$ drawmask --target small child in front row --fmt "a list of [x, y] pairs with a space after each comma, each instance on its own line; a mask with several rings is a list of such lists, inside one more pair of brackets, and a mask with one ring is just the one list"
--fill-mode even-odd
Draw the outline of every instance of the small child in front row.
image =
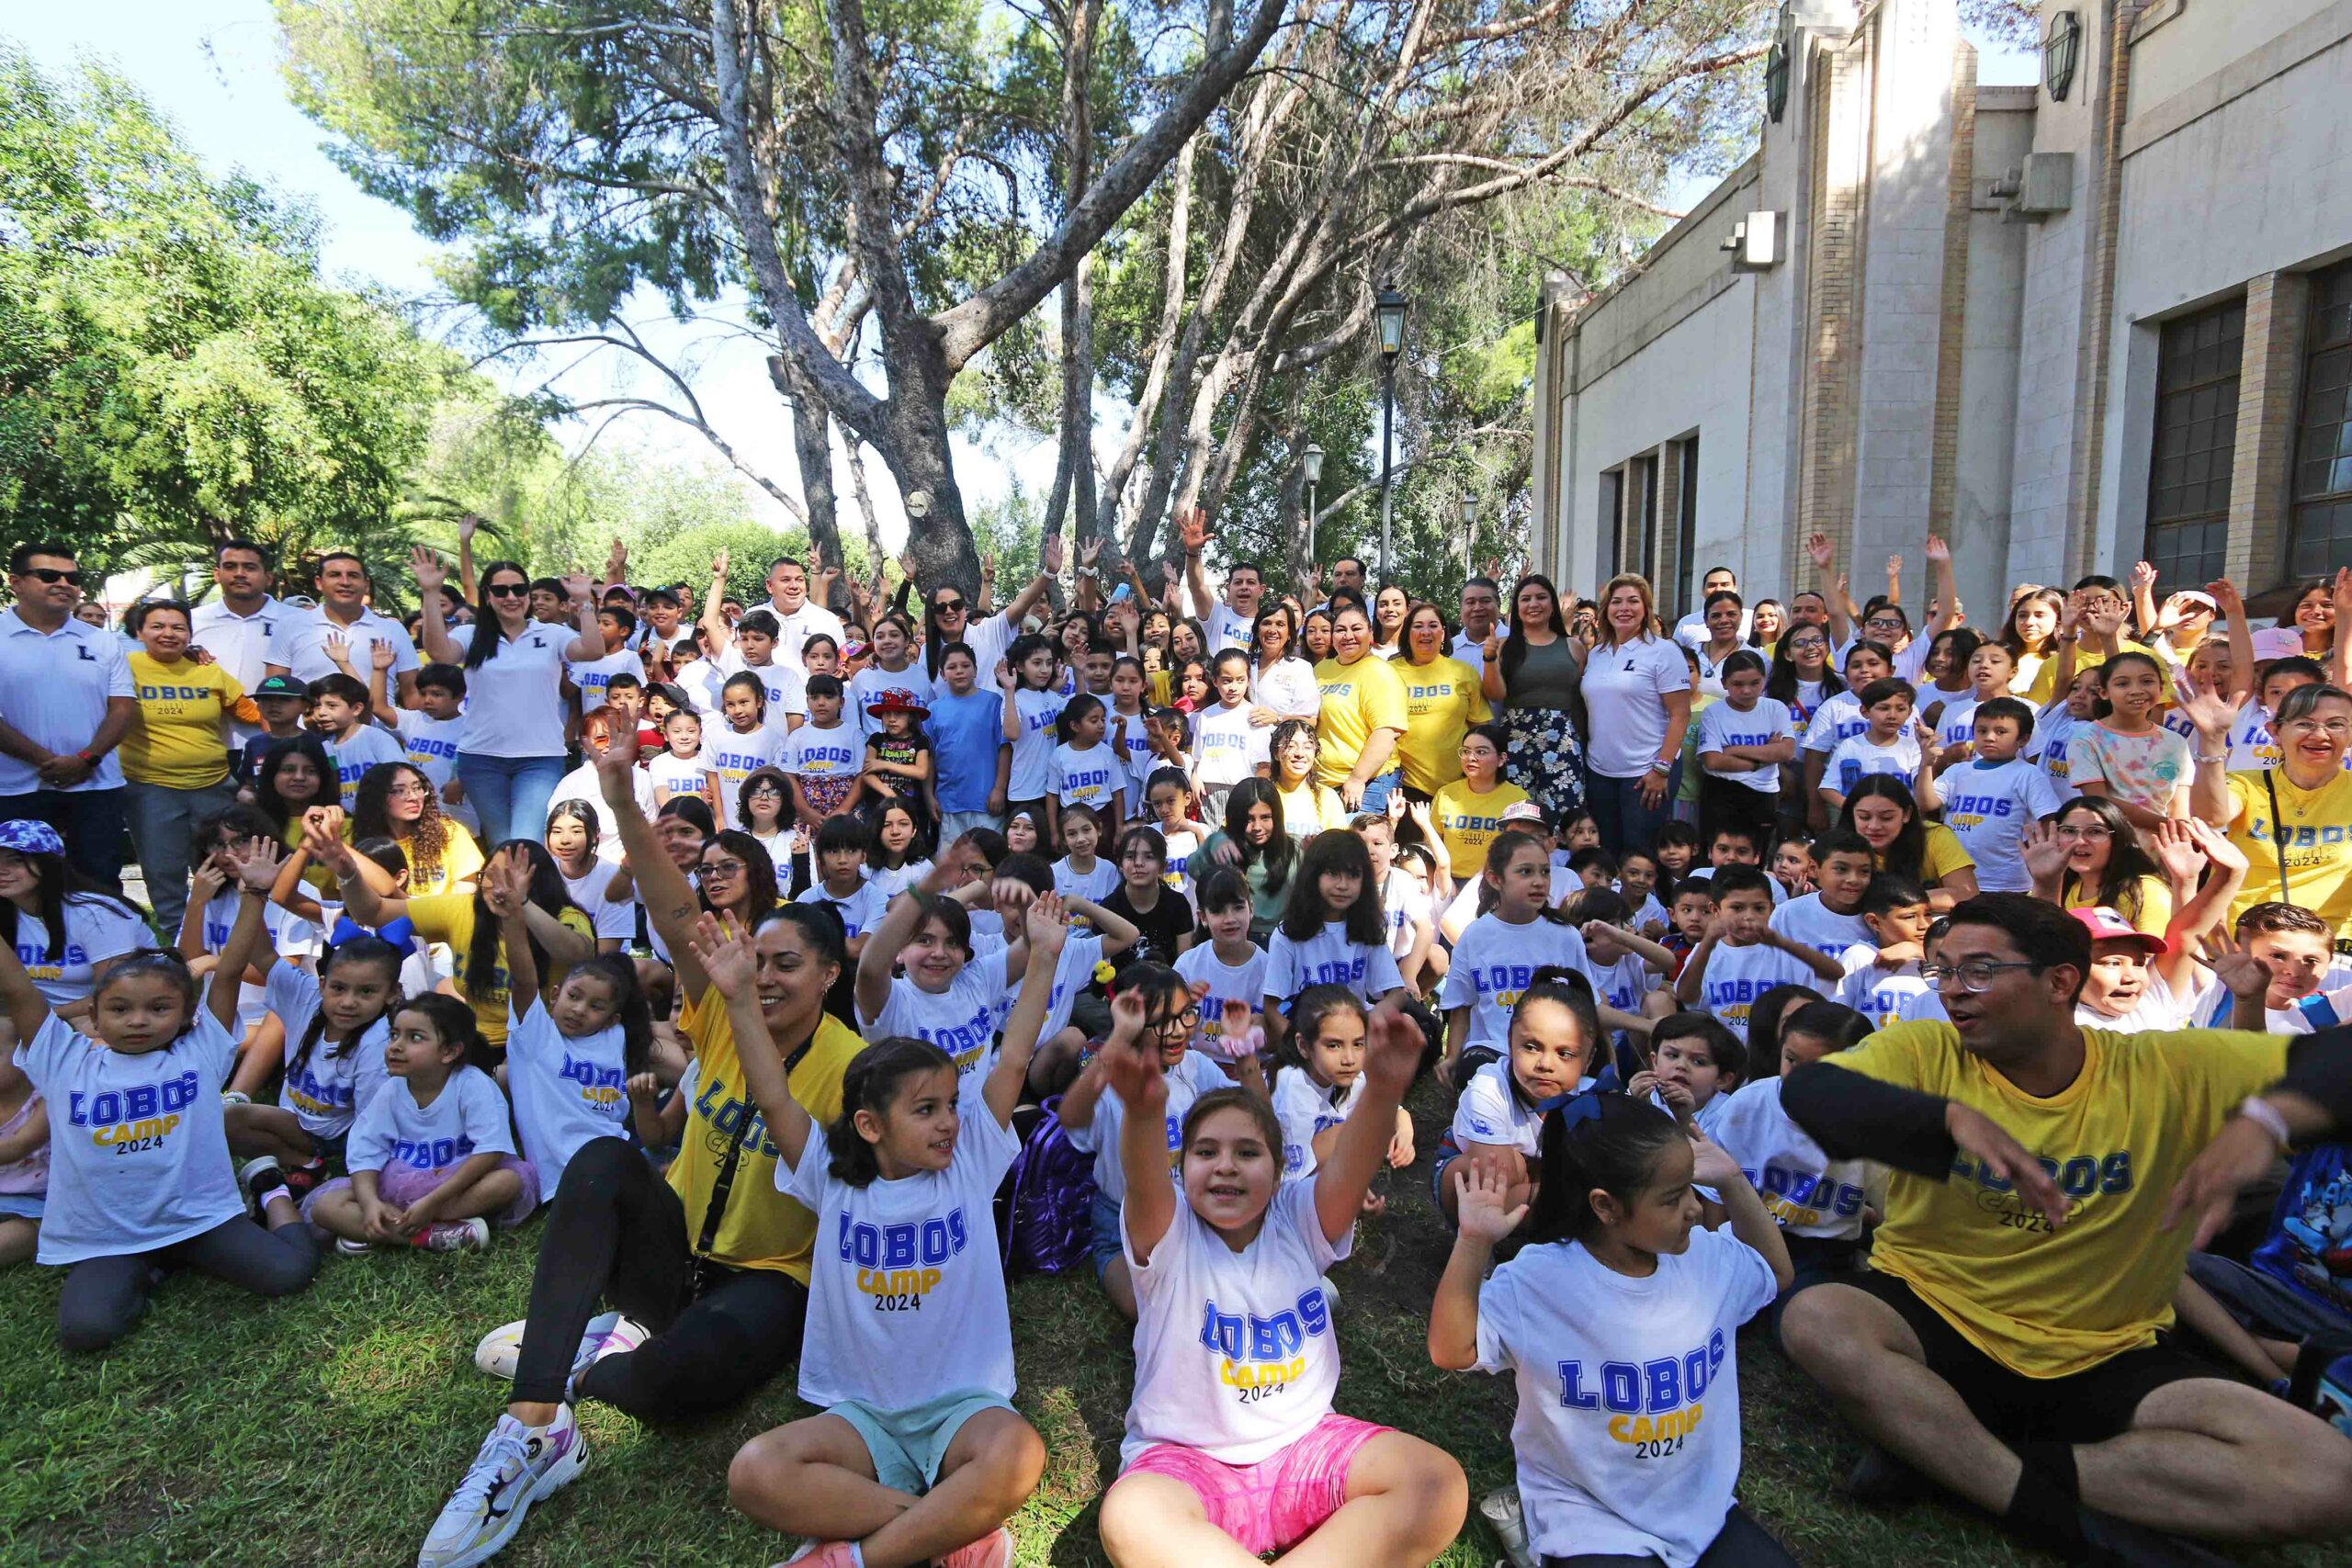
[[[220, 1094], [237, 1053], [238, 980], [265, 941], [264, 901], [279, 863], [274, 847], [258, 840], [227, 854], [238, 873], [240, 908], [213, 981], [201, 990], [176, 953], [146, 952], [124, 959], [98, 979], [93, 997], [98, 1046], [54, 1013], [9, 944], [0, 943], [0, 997], [18, 1041], [13, 1062], [48, 1105], [69, 1108], [52, 1120], [50, 1178], [36, 1255], [42, 1265], [69, 1267], [57, 1303], [59, 1341], [67, 1350], [96, 1351], [121, 1338], [137, 1323], [165, 1268], [189, 1267], [265, 1297], [293, 1294], [309, 1285], [318, 1264], [316, 1246], [281, 1180], [266, 1171], [241, 1193], [227, 1144]], [[14, 822], [20, 852], [62, 853], [62, 841], [41, 823]], [[264, 1209], [266, 1229], [247, 1216], [249, 1198]]]
[[348, 1177], [326, 1183], [304, 1205], [307, 1219], [335, 1236], [337, 1252], [358, 1256], [379, 1247], [433, 1251], [483, 1250], [489, 1244], [493, 1220], [500, 1229], [516, 1226], [537, 1205], [537, 1174], [514, 1155], [507, 1102], [490, 1069], [491, 1058], [470, 1005], [456, 997], [431, 993], [404, 1001], [395, 1013], [384, 1056], [390, 1080], [355, 1120], [346, 1146]]
[[1140, 1308], [1134, 1341], [1137, 1365], [1122, 1450], [1123, 1472], [1101, 1504], [1101, 1540], [1114, 1568], [1176, 1562], [1212, 1568], [1246, 1568], [1268, 1551], [1417, 1565], [1431, 1562], [1453, 1540], [1466, 1511], [1466, 1483], [1456, 1461], [1421, 1439], [1334, 1412], [1340, 1358], [1325, 1275], [1348, 1254], [1370, 1184], [1391, 1147], [1396, 1116], [1425, 1045], [1419, 1027], [1392, 1010], [1375, 1012], [1363, 1066], [1364, 1089], [1311, 1180], [1281, 1181], [1281, 1128], [1269, 1105], [1249, 1089], [1229, 1086], [1202, 1096], [1180, 1122], [1178, 1180], [1167, 1180], [1161, 1122], [1171, 1113], [1142, 994], [1121, 993], [1104, 1055], [1111, 1081], [1129, 1108], [1119, 1146], [1127, 1183], [1119, 1232]]
[[1863, 1015], [1875, 1029], [1901, 1021], [1905, 1000], [1931, 988], [1920, 976], [1926, 932], [1935, 918], [1926, 892], [1916, 880], [1889, 872], [1877, 872], [1865, 890], [1860, 907], [1861, 919], [1872, 934], [1872, 942], [1850, 947], [1842, 958], [1849, 973], [1837, 987], [1832, 999]]
[[48, 1184], [50, 1128], [46, 1103], [25, 1073], [6, 1057], [0, 1057], [0, 1268], [28, 1261], [36, 1255]]
[[[1735, 1335], [1793, 1280], [1789, 1252], [1773, 1217], [1724, 1149], [1690, 1136], [1671, 1116], [1641, 1100], [1607, 1093], [1580, 1098], [1554, 1116], [1542, 1137], [1542, 1182], [1531, 1207], [1500, 1172], [1464, 1162], [1453, 1184], [1461, 1226], [1432, 1307], [1428, 1340], [1431, 1359], [1442, 1369], [1513, 1373], [1518, 1394], [1512, 1440], [1529, 1551], [1546, 1562], [1713, 1562], [1746, 1568], [1794, 1568], [1795, 1560], [1734, 1502], [1741, 1440]], [[1730, 1213], [1727, 1230], [1702, 1229], [1700, 1183], [1717, 1190]], [[1487, 1276], [1496, 1245], [1525, 1223], [1532, 1244]]]
[[1712, 1136], [1713, 1123], [1747, 1072], [1748, 1055], [1746, 1043], [1715, 1019], [1700, 1012], [1679, 1012], [1659, 1020], [1653, 1025], [1647, 1046], [1649, 1066], [1633, 1076], [1625, 1089], [1635, 1097], [1652, 1096], [1661, 1106], [1704, 1134]]
[[[1851, 1046], [1872, 1032], [1868, 1019], [1836, 1002], [1810, 1002], [1790, 1011], [1781, 1029], [1779, 1074], [1759, 1078], [1727, 1096], [1708, 1134], [1742, 1168], [1783, 1231], [1796, 1280], [1807, 1284], [1859, 1266], [1867, 1220], [1866, 1161], [1832, 1161], [1814, 1140], [1788, 1117], [1780, 1103], [1783, 1081], [1797, 1068]], [[1781, 1292], [1781, 1302], [1796, 1292], [1794, 1283]]]
[[1431, 1177], [1433, 1196], [1450, 1221], [1453, 1216], [1453, 1185], [1445, 1173], [1452, 1164], [1468, 1155], [1507, 1171], [1519, 1201], [1526, 1201], [1533, 1190], [1534, 1167], [1546, 1105], [1579, 1091], [1588, 1078], [1604, 1071], [1601, 1023], [1583, 975], [1548, 966], [1536, 971], [1510, 1015], [1508, 1055], [1479, 1067], [1462, 1089], [1452, 1125], [1434, 1152]]
[[[1248, 1036], [1253, 1032], [1262, 1043], [1262, 1020], [1257, 1017], [1263, 1001], [1266, 951], [1249, 940], [1252, 908], [1249, 887], [1238, 871], [1220, 866], [1201, 879], [1197, 892], [1201, 921], [1210, 940], [1196, 943], [1175, 960], [1174, 970], [1194, 989], [1205, 987], [1197, 1002], [1200, 1021], [1191, 1043], [1192, 1049], [1218, 1066], [1229, 1078], [1238, 1077], [1239, 1056], [1250, 1048]], [[1240, 1037], [1227, 1036], [1224, 1024], [1226, 1003], [1238, 1000], [1252, 1021]]]
[[[737, 1506], [768, 1528], [808, 1538], [810, 1568], [936, 1562], [953, 1568], [1009, 1563], [1013, 1543], [1003, 1524], [1034, 1491], [1046, 1461], [1045, 1442], [1012, 1406], [1015, 1364], [992, 1199], [1022, 1145], [1010, 1122], [1043, 1021], [1067, 925], [1050, 895], [1030, 904], [1026, 972], [999, 1053], [974, 1094], [959, 1097], [957, 1065], [944, 1050], [922, 1040], [896, 1035], [870, 1043], [846, 1069], [840, 1118], [820, 1128], [795, 1098], [774, 1052], [747, 1053], [742, 1072], [779, 1152], [775, 1184], [817, 1216], [798, 1394], [824, 1413], [771, 1430], [744, 1445], [729, 1468], [729, 1493]], [[713, 989], [724, 998], [738, 1038], [757, 1039], [766, 1030], [755, 981], [756, 955], [748, 933], [727, 941], [707, 915], [693, 946]]]
[[[1271, 1100], [1283, 1128], [1283, 1180], [1295, 1181], [1311, 1175], [1335, 1145], [1340, 1128], [1367, 1087], [1362, 1075], [1369, 1026], [1369, 1012], [1359, 998], [1340, 986], [1311, 987], [1292, 1004], [1293, 1042], [1299, 1065], [1283, 1066], [1277, 1074]], [[1409, 1114], [1400, 1105], [1386, 1157], [1392, 1169], [1413, 1163], [1414, 1132]], [[1368, 1194], [1365, 1213], [1384, 1212], [1385, 1199]]]
[[1745, 1042], [1749, 1003], [1771, 986], [1782, 983], [1840, 983], [1846, 975], [1843, 964], [1772, 930], [1768, 924], [1773, 909], [1770, 880], [1762, 870], [1747, 864], [1720, 867], [1711, 876], [1716, 912], [1678, 976], [1676, 988], [1681, 1006], [1710, 1013]]
[[384, 1053], [391, 1012], [401, 998], [401, 971], [407, 956], [399, 946], [373, 934], [356, 934], [326, 951], [315, 977], [264, 944], [256, 953], [270, 1011], [280, 1020], [286, 1040], [282, 1085], [278, 1105], [233, 1104], [225, 1108], [225, 1131], [233, 1155], [249, 1162], [240, 1175], [249, 1186], [253, 1173], [264, 1164], [281, 1172], [299, 1199], [324, 1180], [328, 1159], [342, 1155], [354, 1118], [385, 1084]]

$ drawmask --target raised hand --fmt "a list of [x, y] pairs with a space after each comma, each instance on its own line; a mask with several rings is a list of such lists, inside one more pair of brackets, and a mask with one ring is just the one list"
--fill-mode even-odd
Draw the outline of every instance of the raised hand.
[[1380, 1007], [1371, 1012], [1363, 1071], [1371, 1089], [1400, 1101], [1411, 1084], [1427, 1042], [1419, 1025], [1402, 1012], [1391, 1007]]
[[600, 794], [608, 806], [616, 809], [635, 803], [634, 771], [640, 747], [638, 728], [634, 724], [612, 727], [605, 750], [591, 758], [597, 774]]
[[495, 852], [478, 877], [481, 898], [492, 912], [503, 919], [521, 915], [529, 901], [530, 863], [520, 851], [511, 847]]
[[1197, 553], [1204, 548], [1210, 533], [1207, 515], [1203, 508], [1195, 506], [1187, 510], [1181, 523], [1181, 536], [1187, 554]]
[[711, 565], [710, 574], [713, 580], [723, 583], [729, 574], [729, 551], [722, 547], [718, 552]]
[[232, 871], [241, 889], [266, 895], [270, 891], [284, 858], [282, 848], [269, 840], [254, 836], [239, 843], [225, 844], [219, 852]]
[[2210, 961], [2210, 966], [2216, 979], [2235, 998], [2251, 999], [2265, 997], [2274, 978], [2270, 965], [2259, 957], [2233, 950], [2224, 952]]
[[707, 911], [698, 917], [688, 944], [713, 988], [729, 1001], [748, 992], [756, 974], [756, 953], [749, 931], [730, 935], [716, 916]]
[[2335, 625], [2337, 637], [2342, 638], [2352, 635], [2346, 628], [2352, 626], [2352, 568], [2339, 568], [2334, 577], [2331, 596], [2335, 612]]
[[1160, 1053], [1149, 1032], [1148, 1006], [1140, 991], [1129, 987], [1112, 999], [1113, 1028], [1100, 1054], [1105, 1076], [1121, 1099], [1128, 1114], [1160, 1117], [1167, 1097], [1167, 1084], [1160, 1066]]
[[1065, 946], [1069, 930], [1060, 897], [1051, 891], [1034, 897], [1023, 922], [1023, 928], [1033, 951], [1057, 956]]
[[2168, 879], [2177, 886], [2193, 886], [2207, 863], [2203, 846], [2188, 831], [2188, 824], [2180, 818], [2167, 818], [2157, 826], [2153, 837], [2152, 852]]
[[1886, 560], [1886, 575], [1891, 582], [1900, 581], [1905, 565], [1905, 558], [1900, 553], [1889, 555]]
[[396, 661], [397, 652], [388, 639], [379, 638], [371, 642], [369, 650], [370, 669], [380, 671], [389, 671]]
[[1016, 679], [1012, 670], [1005, 659], [1000, 658], [994, 665], [994, 680], [1001, 691], [1011, 694], [1016, 687]]
[[1815, 532], [1808, 535], [1805, 543], [1806, 552], [1817, 570], [1826, 571], [1832, 566], [1834, 559], [1834, 546], [1826, 532]]
[[2199, 818], [2178, 819], [2183, 829], [2197, 844], [2205, 862], [2219, 871], [2233, 872], [2242, 875], [2251, 869], [2249, 857], [2244, 850], [2224, 832]]
[[1079, 561], [1081, 570], [1095, 570], [1102, 553], [1103, 542], [1100, 537], [1086, 541], [1080, 546]]
[[2205, 591], [2215, 602], [2220, 615], [2234, 623], [2242, 623], [2245, 612], [2242, 593], [2233, 581], [2222, 577], [2206, 585]]
[[2143, 589], [2153, 590], [2158, 577], [2158, 571], [2150, 561], [2141, 560], [2135, 563], [2129, 575], [2127, 586], [2135, 593]]
[[996, 554], [992, 551], [981, 553], [979, 559], [980, 572], [983, 581], [993, 581], [998, 573], [998, 561]]
[[1459, 1235], [1492, 1245], [1509, 1236], [1526, 1220], [1530, 1205], [1506, 1206], [1511, 1184], [1503, 1171], [1482, 1161], [1464, 1159], [1454, 1162]]
[[1949, 542], [1942, 537], [1930, 534], [1926, 541], [1925, 549], [1926, 558], [1931, 562], [1948, 562], [1952, 558]]
[[329, 629], [322, 637], [322, 648], [339, 671], [346, 674], [352, 674], [353, 671], [349, 657], [349, 646], [347, 637], [344, 634]]
[[626, 582], [628, 558], [626, 545], [616, 536], [611, 540], [605, 570], [605, 580], [607, 585]]
[[439, 590], [447, 580], [448, 572], [435, 553], [422, 544], [412, 547], [410, 560], [411, 575], [422, 592], [430, 594]]
[[2039, 822], [2028, 826], [2021, 838], [2021, 853], [2023, 864], [2030, 877], [2038, 884], [2056, 882], [2064, 874], [2072, 851], [2059, 837], [2055, 823]]
[[461, 544], [470, 544], [479, 530], [481, 520], [474, 513], [462, 513], [458, 521], [458, 533]]
[[2200, 738], [2211, 744], [2224, 741], [2236, 715], [2219, 689], [2204, 687], [2184, 669], [2176, 678], [2176, 705], [2196, 728]]
[[1041, 570], [1044, 575], [1057, 578], [1063, 570], [1065, 559], [1065, 547], [1062, 535], [1056, 533], [1046, 536], [1041, 550]]
[[565, 575], [560, 580], [570, 602], [570, 606], [575, 614], [582, 604], [594, 603], [594, 592], [591, 580], [585, 572], [575, 570]]

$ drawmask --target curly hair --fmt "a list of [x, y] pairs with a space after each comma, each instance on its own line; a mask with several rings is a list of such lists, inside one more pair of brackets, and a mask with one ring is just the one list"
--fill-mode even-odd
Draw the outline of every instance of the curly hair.
[[[441, 812], [438, 793], [422, 770], [406, 761], [390, 761], [373, 765], [362, 774], [356, 790], [351, 817], [353, 839], [390, 838], [401, 844], [414, 871], [441, 867], [451, 839], [452, 819]], [[403, 774], [413, 775], [424, 787], [424, 805], [417, 821], [404, 834], [390, 820], [389, 795]]]

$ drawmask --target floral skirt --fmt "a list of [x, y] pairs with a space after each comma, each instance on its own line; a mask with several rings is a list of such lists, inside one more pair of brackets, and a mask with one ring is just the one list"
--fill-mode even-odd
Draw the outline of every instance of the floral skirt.
[[1556, 821], [1561, 814], [1581, 807], [1585, 797], [1584, 761], [1571, 716], [1566, 710], [1514, 707], [1504, 710], [1497, 718], [1508, 735], [1502, 770], [1505, 779], [1524, 790], [1531, 799]]

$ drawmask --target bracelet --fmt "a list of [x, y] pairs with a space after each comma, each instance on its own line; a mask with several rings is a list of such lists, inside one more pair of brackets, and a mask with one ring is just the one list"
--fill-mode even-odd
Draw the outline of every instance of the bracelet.
[[2290, 1130], [2281, 1112], [2262, 1097], [2256, 1095], [2248, 1097], [2238, 1105], [2234, 1113], [2255, 1123], [2267, 1133], [2281, 1151], [2290, 1146], [2292, 1141]]
[[1648, 765], [1648, 772], [1659, 773], [1666, 773], [1671, 771], [1672, 764], [1667, 761], [1655, 760]]
[[2227, 760], [2227, 752], [2219, 754], [2194, 753], [2193, 761], [2199, 765], [2216, 765], [2224, 764]]

